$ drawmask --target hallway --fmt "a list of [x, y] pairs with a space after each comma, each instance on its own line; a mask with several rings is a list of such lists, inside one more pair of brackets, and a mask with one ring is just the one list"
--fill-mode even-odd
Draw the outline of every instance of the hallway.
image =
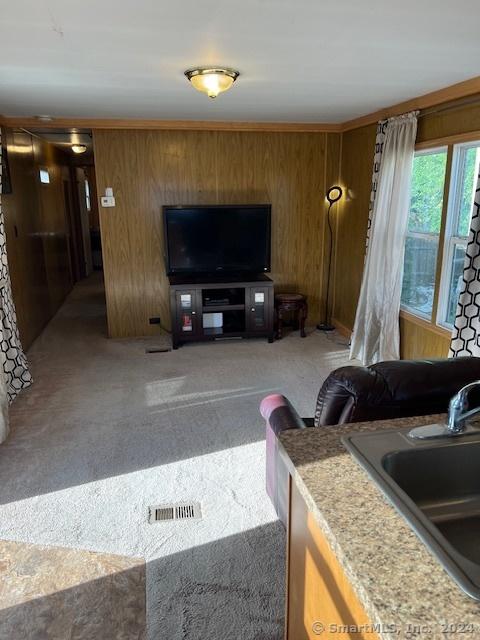
[[[176, 352], [145, 354], [145, 348], [166, 343], [166, 338], [107, 340], [103, 284], [97, 274], [77, 285], [60, 310], [28, 352], [35, 384], [12, 405], [10, 438], [0, 448], [0, 538], [144, 557], [147, 561], [147, 608], [150, 640], [213, 639], [277, 640], [282, 637], [284, 594], [284, 533], [265, 492], [264, 425], [257, 408], [262, 397], [275, 390], [286, 394], [302, 414], [311, 416], [318, 387], [330, 370], [347, 363], [348, 351], [317, 331], [301, 341], [295, 333], [272, 345], [260, 340], [187, 345]], [[148, 524], [148, 506], [194, 500], [202, 504], [202, 520]]]

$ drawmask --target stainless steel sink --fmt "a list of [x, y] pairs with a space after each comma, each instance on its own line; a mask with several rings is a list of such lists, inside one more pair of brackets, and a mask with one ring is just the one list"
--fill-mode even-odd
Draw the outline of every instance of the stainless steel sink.
[[376, 483], [461, 588], [471, 597], [480, 600], [480, 434], [441, 439], [434, 441], [415, 441], [408, 437], [409, 428], [404, 430], [353, 434], [342, 438], [343, 443]]

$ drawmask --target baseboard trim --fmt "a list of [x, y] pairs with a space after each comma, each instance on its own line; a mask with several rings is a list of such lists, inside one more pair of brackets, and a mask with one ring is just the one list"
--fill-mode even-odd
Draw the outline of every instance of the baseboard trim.
[[332, 323], [339, 334], [346, 338], [350, 339], [351, 338], [352, 330], [350, 329], [335, 318], [332, 318]]

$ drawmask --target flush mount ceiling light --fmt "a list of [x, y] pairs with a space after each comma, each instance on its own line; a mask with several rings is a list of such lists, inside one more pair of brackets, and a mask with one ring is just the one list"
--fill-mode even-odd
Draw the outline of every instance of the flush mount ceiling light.
[[86, 145], [79, 144], [75, 144], [71, 146], [72, 151], [77, 154], [81, 154], [85, 152], [86, 152], [87, 149]]
[[219, 93], [226, 91], [231, 87], [240, 74], [235, 70], [223, 68], [217, 68], [199, 67], [201, 68], [192, 69], [185, 71], [185, 76], [197, 90], [205, 93], [212, 99], [217, 97]]

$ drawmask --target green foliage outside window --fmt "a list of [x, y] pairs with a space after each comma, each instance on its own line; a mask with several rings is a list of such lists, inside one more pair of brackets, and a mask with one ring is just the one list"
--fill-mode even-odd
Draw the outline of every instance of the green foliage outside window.
[[468, 236], [470, 225], [470, 220], [473, 204], [472, 200], [473, 194], [473, 189], [476, 185], [476, 177], [474, 174], [476, 163], [476, 156], [478, 152], [478, 148], [474, 147], [466, 150], [464, 158], [463, 171], [460, 199], [460, 208], [457, 233], [458, 236]]
[[441, 223], [445, 174], [447, 155], [446, 151], [419, 155], [414, 158], [412, 181], [410, 211], [408, 227], [409, 232], [439, 233]]

